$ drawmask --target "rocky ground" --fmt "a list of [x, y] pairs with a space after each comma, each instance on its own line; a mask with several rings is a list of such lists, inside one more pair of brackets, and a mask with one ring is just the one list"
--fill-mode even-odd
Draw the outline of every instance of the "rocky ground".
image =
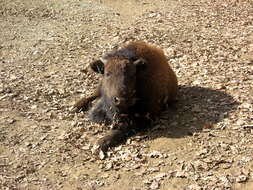
[[[253, 1], [249, 0], [234, 1], [226, 0], [158, 0], [154, 2], [150, 0], [130, 0], [126, 2], [115, 0], [65, 0], [57, 1], [43, 0], [1, 0], [0, 5], [0, 189], [7, 190], [47, 189], [84, 190], [98, 189], [103, 190], [135, 190], [152, 189], [175, 190], [249, 190], [253, 189]], [[82, 96], [87, 96], [96, 88], [99, 77], [88, 69], [88, 65], [92, 60], [99, 57], [106, 51], [131, 40], [143, 40], [157, 45], [164, 49], [170, 64], [177, 74], [180, 87], [177, 106], [166, 110], [155, 123], [153, 128], [131, 138], [124, 144], [109, 151], [106, 158], [95, 158], [90, 151], [94, 141], [106, 133], [108, 126], [101, 126], [88, 121], [86, 113], [70, 113], [70, 106]]]

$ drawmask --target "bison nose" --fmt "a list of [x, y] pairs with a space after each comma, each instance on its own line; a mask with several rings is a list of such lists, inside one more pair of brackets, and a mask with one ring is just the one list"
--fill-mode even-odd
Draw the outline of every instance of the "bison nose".
[[121, 98], [117, 97], [114, 97], [114, 100], [113, 98], [115, 105], [119, 105], [121, 102]]
[[119, 105], [125, 104], [125, 98], [115, 97], [113, 98], [114, 104], [117, 106], [121, 106]]

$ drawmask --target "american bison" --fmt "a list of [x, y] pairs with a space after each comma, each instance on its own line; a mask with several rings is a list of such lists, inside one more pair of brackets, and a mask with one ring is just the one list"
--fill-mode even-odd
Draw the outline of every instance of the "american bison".
[[93, 71], [102, 75], [102, 79], [96, 91], [91, 96], [81, 99], [74, 105], [74, 109], [78, 110], [83, 109], [87, 109], [88, 106], [93, 100], [98, 99], [89, 112], [89, 118], [93, 121], [99, 123], [113, 123], [113, 129], [104, 137], [98, 140], [97, 145], [100, 149], [105, 151], [106, 149], [119, 143], [135, 130], [141, 129], [148, 125], [152, 119], [154, 119], [165, 108], [167, 104], [174, 101], [176, 97], [178, 89], [177, 77], [167, 62], [165, 55], [161, 49], [153, 45], [148, 44], [144, 42], [130, 42], [117, 50], [110, 52], [101, 58], [91, 63], [90, 66]]

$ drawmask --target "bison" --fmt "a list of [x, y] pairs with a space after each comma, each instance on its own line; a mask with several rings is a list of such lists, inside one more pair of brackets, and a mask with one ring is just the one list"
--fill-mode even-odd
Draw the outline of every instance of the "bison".
[[160, 114], [167, 104], [174, 101], [177, 95], [178, 87], [177, 77], [167, 62], [166, 57], [161, 49], [153, 45], [143, 42], [131, 42], [116, 50], [108, 53], [100, 59], [96, 60], [89, 65], [93, 71], [102, 75], [102, 79], [96, 91], [91, 96], [83, 98], [77, 102], [73, 106], [75, 110], [83, 110], [87, 109], [91, 102], [97, 99], [96, 103], [92, 107], [89, 112], [89, 117], [91, 121], [98, 123], [113, 123], [113, 127], [109, 133], [98, 141], [96, 145], [99, 149], [104, 151], [111, 147], [116, 145], [121, 142], [134, 131], [139, 130], [150, 125], [150, 123], [154, 118]]

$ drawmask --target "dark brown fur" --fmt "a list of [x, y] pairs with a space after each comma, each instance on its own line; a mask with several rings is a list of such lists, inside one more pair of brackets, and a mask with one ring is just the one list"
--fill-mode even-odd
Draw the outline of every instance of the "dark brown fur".
[[105, 122], [115, 122], [115, 128], [106, 136], [98, 141], [98, 145], [104, 150], [122, 140], [133, 129], [141, 128], [148, 123], [147, 115], [149, 115], [153, 118], [161, 113], [161, 112], [169, 102], [173, 102], [176, 98], [178, 85], [177, 84], [177, 79], [175, 74], [168, 64], [165, 56], [162, 50], [155, 46], [142, 42], [132, 42], [117, 50], [109, 53], [100, 60], [95, 61], [91, 64], [91, 68], [96, 72], [103, 74], [103, 77], [97, 91], [91, 96], [80, 100], [73, 106], [77, 109], [86, 109], [88, 104], [97, 98], [98, 99], [96, 103], [91, 109], [89, 113], [91, 120], [98, 123]]

